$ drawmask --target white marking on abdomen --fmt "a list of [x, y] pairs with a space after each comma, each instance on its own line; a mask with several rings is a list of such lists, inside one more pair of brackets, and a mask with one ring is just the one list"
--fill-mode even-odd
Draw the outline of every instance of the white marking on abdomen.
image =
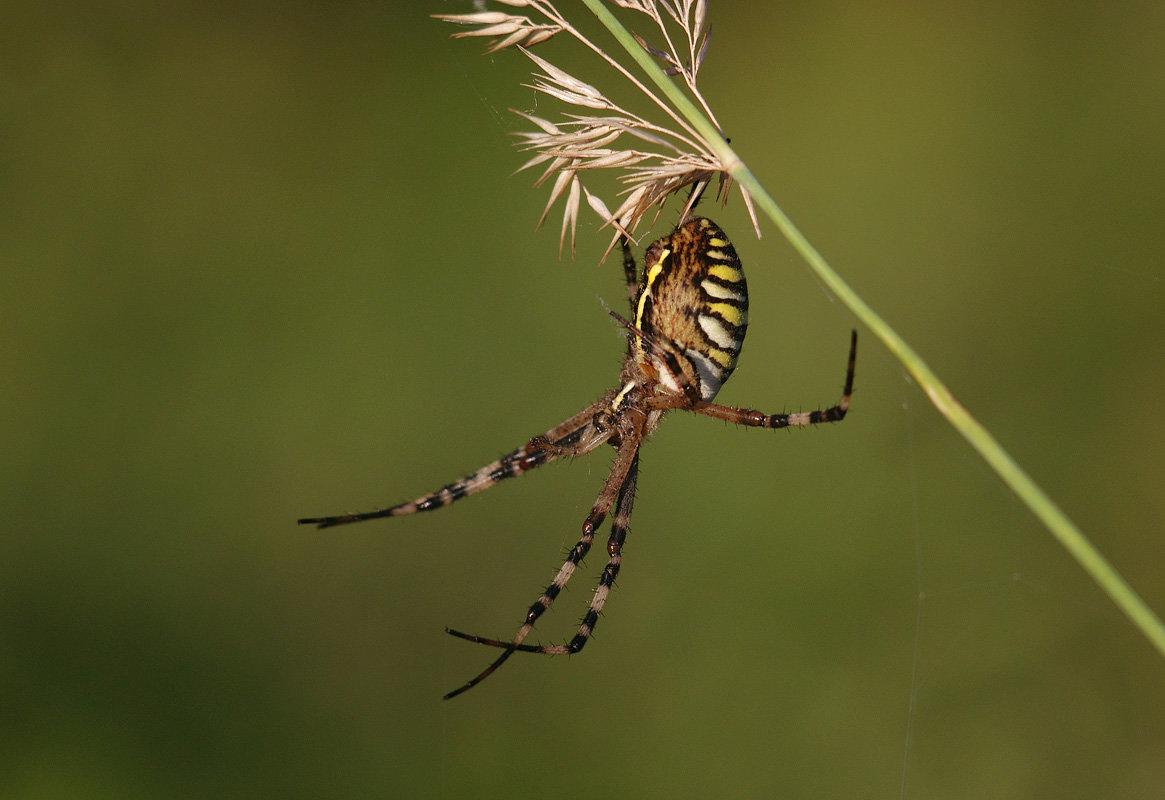
[[732, 300], [743, 303], [746, 298], [739, 293], [731, 289], [713, 281], [705, 279], [701, 284], [701, 288], [709, 295], [714, 298]]
[[698, 320], [700, 327], [709, 338], [717, 345], [722, 348], [736, 350], [736, 340], [733, 335], [718, 318], [708, 315], [699, 315]]
[[693, 349], [687, 349], [685, 354], [695, 369], [700, 381], [700, 388], [701, 398], [706, 401], [712, 400], [718, 392], [723, 383], [724, 373], [721, 368], [702, 353]]

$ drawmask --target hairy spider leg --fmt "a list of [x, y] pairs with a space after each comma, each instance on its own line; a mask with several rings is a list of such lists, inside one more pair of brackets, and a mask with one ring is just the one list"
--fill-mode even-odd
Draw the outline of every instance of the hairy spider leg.
[[848, 410], [852, 393], [856, 360], [857, 333], [855, 329], [852, 333], [845, 382], [842, 395], [836, 406], [827, 409], [787, 414], [775, 414], [769, 415], [756, 410], [739, 408], [700, 401], [691, 408], [693, 412], [741, 425], [775, 429], [840, 421], [844, 418]]
[[569, 655], [581, 651], [591, 636], [621, 567], [621, 551], [625, 541], [634, 502], [638, 472], [638, 454], [637, 452], [631, 468], [620, 491], [607, 547], [609, 559], [602, 573], [586, 613], [576, 634], [570, 642], [560, 645], [536, 645], [522, 644], [514, 646], [512, 641], [496, 640], [467, 634], [447, 629], [453, 635], [489, 646], [550, 655]]
[[637, 261], [631, 249], [629, 236], [621, 233], [620, 240], [622, 245], [623, 265], [631, 308], [631, 313], [634, 315], [640, 286], [640, 282], [637, 273], [638, 266]]
[[[458, 688], [445, 695], [443, 699], [450, 699], [472, 688], [496, 671], [516, 651], [550, 654], [567, 654], [581, 650], [592, 631], [619, 570], [621, 562], [621, 551], [632, 509], [638, 469], [638, 450], [643, 436], [637, 433], [624, 437], [620, 444], [612, 469], [600, 492], [592, 510], [584, 522], [582, 535], [545, 591], [528, 609], [525, 621], [510, 641], [486, 638], [447, 628], [449, 634], [475, 643], [502, 648], [503, 652], [480, 673]], [[560, 646], [526, 645], [522, 642], [531, 632], [537, 619], [551, 606], [589, 551], [594, 539], [595, 530], [600, 526], [617, 499], [618, 504], [608, 545], [609, 559], [578, 633], [568, 644]]]
[[376, 518], [407, 515], [441, 508], [470, 495], [484, 490], [506, 479], [517, 477], [537, 467], [555, 460], [565, 454], [578, 455], [596, 448], [610, 437], [611, 431], [597, 431], [594, 420], [597, 414], [609, 407], [615, 392], [608, 392], [603, 398], [542, 435], [534, 437], [523, 446], [458, 481], [449, 484], [434, 492], [398, 505], [367, 512], [297, 520], [299, 524], [316, 524], [320, 529]]

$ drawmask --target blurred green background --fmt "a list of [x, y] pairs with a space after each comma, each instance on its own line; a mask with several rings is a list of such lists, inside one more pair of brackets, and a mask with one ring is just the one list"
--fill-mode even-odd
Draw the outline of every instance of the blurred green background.
[[[516, 658], [480, 688], [447, 704], [440, 700], [494, 655], [442, 634], [442, 625], [508, 637], [572, 544], [610, 463], [610, 451], [545, 469], [439, 513], [322, 533], [295, 526], [295, 518], [388, 505], [446, 484], [572, 414], [614, 383], [622, 345], [600, 302], [621, 303], [618, 263], [596, 264], [608, 237], [587, 219], [574, 260], [558, 257], [557, 222], [534, 231], [546, 190], [531, 191], [509, 134], [525, 127], [507, 108], [555, 114], [554, 104], [520, 87], [526, 65], [516, 52], [488, 56], [426, 15], [471, 10], [469, 2], [7, 3], [0, 8], [0, 502], [0, 796], [7, 798], [262, 797], [653, 797], [1158, 798], [1165, 795], [1165, 663], [935, 413], [896, 363], [868, 334], [861, 338], [853, 413], [842, 426], [769, 434], [676, 414], [648, 445], [622, 577], [593, 643], [578, 658]], [[931, 364], [1158, 611], [1165, 611], [1162, 381], [1165, 320], [1165, 5], [1158, 3], [755, 3], [716, 1], [703, 87], [740, 154], [818, 247]], [[828, 297], [770, 226], [757, 242], [737, 196], [724, 211], [704, 206], [732, 235], [748, 271], [754, 317], [742, 362], [721, 401], [779, 411], [835, 402], [852, 318]], [[572, 633], [603, 559], [594, 555], [538, 631], [554, 641]], [[541, 52], [604, 87], [611, 75], [562, 40]]]

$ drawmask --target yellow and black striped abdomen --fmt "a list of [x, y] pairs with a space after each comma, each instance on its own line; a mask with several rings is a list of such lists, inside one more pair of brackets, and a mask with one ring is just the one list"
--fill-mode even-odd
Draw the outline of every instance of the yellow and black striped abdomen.
[[[695, 218], [652, 244], [647, 252], [634, 325], [646, 334], [660, 337], [674, 345], [691, 363], [700, 382], [699, 391], [702, 399], [711, 401], [731, 374], [737, 362], [748, 324], [748, 298], [744, 271], [733, 246], [716, 224], [705, 218]], [[644, 342], [636, 343], [638, 355], [669, 389], [680, 391], [664, 365], [651, 363], [653, 358]]]

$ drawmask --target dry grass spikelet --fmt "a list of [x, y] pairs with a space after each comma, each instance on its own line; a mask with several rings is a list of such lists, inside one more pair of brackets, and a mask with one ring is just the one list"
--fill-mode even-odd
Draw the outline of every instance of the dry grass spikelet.
[[[439, 19], [469, 27], [453, 37], [489, 37], [486, 53], [515, 48], [534, 64], [532, 89], [575, 109], [552, 121], [526, 112], [514, 111], [534, 126], [533, 130], [517, 134], [519, 148], [534, 153], [517, 171], [538, 167], [542, 170], [534, 185], [551, 184], [549, 200], [538, 222], [541, 226], [558, 200], [564, 199], [560, 247], [569, 232], [573, 252], [579, 214], [584, 205], [616, 230], [607, 253], [623, 235], [631, 238], [642, 220], [653, 208], [657, 217], [669, 197], [687, 189], [689, 198], [681, 213], [681, 223], [706, 188], [716, 179], [718, 197], [725, 202], [731, 181], [724, 165], [703, 139], [666, 100], [650, 90], [630, 69], [587, 38], [560, 13], [553, 3], [542, 0], [495, 0], [515, 11], [482, 11], [474, 13], [433, 15]], [[667, 74], [680, 80], [690, 97], [719, 129], [714, 115], [699, 90], [697, 77], [709, 47], [708, 0], [614, 0], [614, 4], [649, 20], [657, 44], [638, 34], [634, 36], [644, 50], [662, 63]], [[658, 124], [615, 103], [599, 88], [559, 68], [530, 49], [562, 33], [571, 36], [626, 78], [665, 118]], [[615, 210], [586, 184], [596, 170], [615, 170], [622, 188]], [[743, 199], [760, 236], [750, 196], [742, 191]]]

